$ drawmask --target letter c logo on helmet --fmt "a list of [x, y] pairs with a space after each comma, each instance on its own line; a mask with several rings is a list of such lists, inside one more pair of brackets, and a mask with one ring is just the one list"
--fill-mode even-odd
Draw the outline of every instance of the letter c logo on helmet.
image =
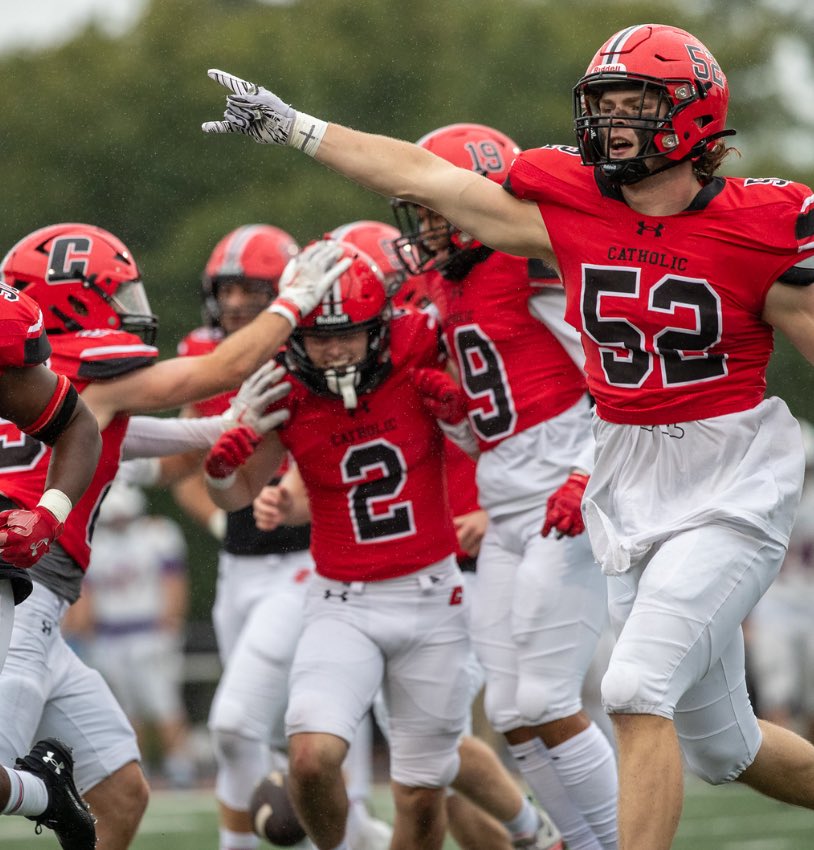
[[8, 252], [0, 265], [0, 275], [6, 283], [24, 292], [38, 304], [42, 311], [46, 331], [50, 333], [76, 332], [83, 330], [124, 330], [138, 335], [150, 345], [154, 342], [158, 321], [151, 311], [136, 262], [126, 245], [110, 232], [92, 225], [77, 223], [61, 223], [39, 229], [22, 238]]

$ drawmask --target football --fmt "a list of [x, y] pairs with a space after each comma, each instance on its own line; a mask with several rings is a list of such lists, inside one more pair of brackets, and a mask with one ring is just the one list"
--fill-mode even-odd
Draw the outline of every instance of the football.
[[289, 797], [287, 775], [279, 771], [271, 771], [255, 788], [250, 799], [250, 809], [255, 833], [272, 844], [282, 847], [289, 847], [301, 842], [307, 835], [299, 822]]

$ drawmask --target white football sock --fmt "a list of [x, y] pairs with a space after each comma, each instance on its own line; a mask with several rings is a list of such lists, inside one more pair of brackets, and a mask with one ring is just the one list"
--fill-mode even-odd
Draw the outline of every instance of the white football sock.
[[10, 792], [8, 801], [0, 814], [30, 816], [42, 814], [48, 805], [48, 793], [47, 788], [43, 780], [29, 772], [17, 770], [0, 766], [8, 774], [10, 782]]
[[548, 751], [562, 783], [605, 850], [617, 850], [617, 801], [618, 783], [615, 756], [610, 743], [596, 724], [592, 723], [587, 729]]
[[589, 826], [564, 787], [544, 745], [537, 737], [529, 741], [515, 745], [510, 745], [509, 749], [526, 781], [540, 805], [544, 807], [562, 834], [570, 850], [603, 850]]

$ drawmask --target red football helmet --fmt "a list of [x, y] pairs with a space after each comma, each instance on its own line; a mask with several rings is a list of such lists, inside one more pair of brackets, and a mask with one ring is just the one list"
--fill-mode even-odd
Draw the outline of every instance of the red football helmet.
[[215, 247], [206, 265], [202, 278], [203, 320], [209, 327], [219, 327], [221, 320], [221, 308], [218, 302], [218, 290], [222, 284], [234, 282], [265, 295], [269, 303], [276, 296], [278, 281], [286, 265], [299, 251], [299, 246], [291, 235], [279, 228], [264, 224], [243, 225], [224, 236]]
[[[653, 24], [630, 26], [615, 34], [602, 45], [574, 89], [575, 127], [580, 154], [585, 165], [600, 166], [607, 177], [618, 183], [631, 183], [683, 161], [698, 159], [720, 137], [734, 133], [725, 129], [729, 94], [726, 78], [709, 50], [691, 34], [672, 26]], [[623, 159], [611, 157], [609, 127], [622, 121], [638, 130], [641, 140], [638, 155]], [[602, 111], [600, 105], [601, 92], [610, 88], [636, 90], [640, 94], [637, 108], [623, 115]], [[654, 157], [666, 157], [668, 163], [652, 172], [644, 161]]]
[[325, 237], [344, 242], [357, 248], [375, 262], [384, 277], [386, 294], [392, 298], [404, 281], [406, 275], [394, 245], [395, 240], [400, 236], [398, 229], [392, 225], [372, 220], [360, 220], [336, 227]]
[[38, 303], [43, 313], [46, 331], [52, 334], [94, 329], [120, 329], [137, 334], [149, 344], [154, 344], [158, 321], [151, 311], [135, 260], [124, 243], [111, 233], [96, 226], [76, 223], [63, 223], [45, 227], [31, 233], [16, 243], [8, 252], [0, 265], [0, 276], [9, 284], [22, 291]]
[[[411, 274], [418, 274], [435, 267], [450, 279], [459, 280], [466, 276], [474, 264], [484, 259], [491, 251], [467, 234], [461, 232], [444, 219], [411, 203], [394, 198], [392, 205], [397, 224], [402, 235], [395, 243], [402, 264]], [[507, 177], [512, 161], [520, 152], [519, 146], [510, 138], [498, 130], [481, 124], [459, 123], [439, 128], [418, 139], [418, 145], [459, 167], [474, 171], [500, 183]]]
[[[357, 248], [342, 242], [342, 252], [337, 261], [349, 256], [353, 262], [330, 288], [317, 307], [302, 320], [289, 339], [286, 352], [286, 360], [289, 370], [312, 391], [320, 395], [341, 396], [346, 408], [357, 407], [357, 395], [374, 389], [390, 373], [389, 324], [391, 313], [390, 300], [386, 294], [383, 276], [373, 260]], [[346, 366], [323, 368], [313, 362], [306, 351], [305, 340], [307, 336], [330, 336], [354, 333], [365, 330], [368, 336], [366, 354], [360, 362]]]

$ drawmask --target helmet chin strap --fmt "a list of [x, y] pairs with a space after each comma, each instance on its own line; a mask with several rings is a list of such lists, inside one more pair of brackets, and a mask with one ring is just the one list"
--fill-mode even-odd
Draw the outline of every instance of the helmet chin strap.
[[334, 369], [326, 369], [324, 375], [328, 389], [337, 395], [341, 396], [344, 405], [346, 409], [356, 409], [358, 402], [356, 390], [360, 377], [356, 366], [350, 366], [342, 369], [341, 373]]

